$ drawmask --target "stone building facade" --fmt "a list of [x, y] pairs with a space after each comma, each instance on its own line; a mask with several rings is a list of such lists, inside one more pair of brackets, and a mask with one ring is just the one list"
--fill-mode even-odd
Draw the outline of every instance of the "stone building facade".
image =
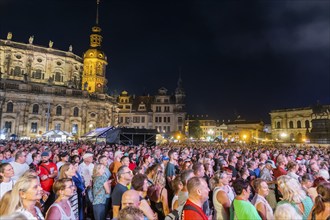
[[10, 135], [15, 134], [22, 138], [37, 138], [47, 131], [52, 130], [63, 130], [77, 137], [97, 127], [103, 127], [112, 125], [116, 125], [118, 116], [115, 112], [116, 100], [105, 93], [106, 84], [105, 73], [107, 62], [105, 54], [101, 49], [102, 38], [100, 34], [101, 30], [98, 26], [94, 26], [92, 30], [90, 46], [82, 58], [76, 55], [72, 51], [72, 46], [69, 47], [68, 51], [64, 51], [53, 48], [53, 42], [50, 41], [48, 47], [33, 45], [34, 37], [30, 37], [28, 43], [22, 43], [13, 41], [13, 35], [9, 32], [6, 40], [0, 40], [0, 126], [2, 134]]
[[272, 137], [274, 141], [283, 142], [305, 142], [307, 139], [307, 133], [311, 130], [312, 126], [311, 120], [312, 120], [312, 107], [305, 107], [303, 108], [297, 108], [285, 109], [273, 110], [270, 112], [272, 131]]
[[128, 92], [124, 91], [120, 94], [117, 100], [118, 102], [118, 125], [126, 127], [138, 128], [157, 129], [160, 134], [169, 134], [178, 131], [184, 132], [185, 119], [186, 115], [184, 102], [185, 94], [181, 84], [181, 79], [179, 79], [177, 88], [174, 95], [169, 95], [167, 89], [162, 87], [158, 91], [158, 93], [152, 96], [148, 95], [142, 96], [129, 95]]

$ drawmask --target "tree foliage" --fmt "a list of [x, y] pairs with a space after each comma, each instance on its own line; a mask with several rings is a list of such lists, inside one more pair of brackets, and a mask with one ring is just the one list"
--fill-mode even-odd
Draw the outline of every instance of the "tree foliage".
[[197, 139], [201, 138], [202, 134], [202, 128], [200, 126], [200, 122], [199, 120], [195, 120], [189, 123], [189, 136]]

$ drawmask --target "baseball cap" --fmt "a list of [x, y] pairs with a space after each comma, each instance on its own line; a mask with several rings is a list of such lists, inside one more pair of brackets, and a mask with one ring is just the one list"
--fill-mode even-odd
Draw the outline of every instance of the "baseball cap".
[[49, 152], [45, 151], [43, 152], [42, 152], [41, 156], [49, 156]]
[[269, 164], [272, 166], [272, 168], [276, 168], [274, 161], [270, 160], [268, 160], [264, 163]]

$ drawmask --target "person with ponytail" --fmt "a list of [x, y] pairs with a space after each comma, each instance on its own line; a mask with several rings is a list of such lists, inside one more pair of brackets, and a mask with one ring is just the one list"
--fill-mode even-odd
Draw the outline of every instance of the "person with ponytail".
[[330, 220], [330, 183], [328, 182], [324, 182], [319, 185], [318, 184], [317, 190], [316, 188], [318, 194], [315, 199], [315, 203], [311, 212], [308, 219], [311, 220], [322, 219], [326, 220]]

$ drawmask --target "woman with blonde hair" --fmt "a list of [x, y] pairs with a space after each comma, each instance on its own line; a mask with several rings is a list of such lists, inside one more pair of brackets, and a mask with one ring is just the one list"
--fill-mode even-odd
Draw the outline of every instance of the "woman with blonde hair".
[[282, 201], [278, 202], [277, 207], [283, 204], [289, 204], [294, 207], [299, 214], [303, 216], [303, 220], [306, 220], [311, 211], [313, 204], [312, 199], [308, 196], [306, 194], [297, 180], [287, 175], [282, 175], [284, 176], [280, 176], [277, 180], [278, 185], [278, 189], [281, 193], [283, 198]]
[[[59, 179], [63, 179], [66, 178], [72, 179], [76, 174], [77, 168], [76, 170], [75, 166], [70, 163], [66, 163], [62, 165], [60, 171]], [[79, 219], [79, 210], [83, 208], [81, 204], [79, 204], [77, 190], [74, 190], [73, 194], [69, 199], [70, 204], [74, 214], [75, 214], [76, 219]]]
[[220, 220], [224, 219], [225, 220], [229, 219], [230, 215], [230, 208], [231, 204], [235, 197], [235, 195], [232, 189], [229, 185], [229, 181], [230, 179], [227, 174], [226, 171], [217, 171], [216, 173], [215, 171], [213, 178], [211, 178], [210, 183], [211, 183], [211, 187], [213, 190], [213, 202], [215, 213], [214, 212], [215, 218], [215, 219]]
[[72, 179], [66, 178], [61, 178], [63, 179], [56, 180], [54, 184], [53, 185], [53, 190], [56, 195], [57, 195], [57, 199], [55, 201], [50, 207], [47, 212], [46, 216], [46, 220], [59, 220], [63, 219], [70, 220], [75, 220], [76, 218], [69, 201], [68, 201], [70, 197], [72, 197], [75, 187], [73, 184]]
[[324, 219], [329, 220], [330, 218], [330, 183], [328, 182], [324, 182], [317, 186], [317, 191], [318, 195], [315, 199], [315, 203], [313, 207], [313, 209], [309, 217], [309, 219], [313, 220], [318, 219]]
[[298, 214], [296, 210], [292, 205], [288, 204], [283, 204], [279, 206], [278, 206], [275, 211], [274, 215], [274, 219], [277, 220], [302, 220], [302, 216]]
[[92, 179], [93, 181], [93, 194], [94, 198], [93, 203], [93, 207], [94, 219], [97, 220], [104, 220], [106, 217], [106, 194], [110, 194], [111, 190], [110, 184], [111, 182], [107, 177], [105, 174], [105, 169], [106, 167], [102, 164], [97, 164], [94, 166]]
[[37, 177], [33, 175], [23, 175], [18, 179], [13, 188], [10, 194], [11, 198], [10, 198], [8, 203], [4, 204], [4, 208], [2, 208], [1, 212], [1, 216], [9, 215], [15, 212], [21, 213], [29, 219], [36, 220], [43, 220], [44, 218], [40, 210], [36, 205], [37, 201], [39, 201], [42, 197], [42, 189], [40, 185], [39, 181]]
[[[154, 196], [154, 198], [149, 198], [150, 200], [150, 206], [158, 215], [158, 220], [161, 220], [165, 218], [165, 216], [169, 214], [168, 197], [167, 189], [165, 187], [166, 181], [165, 183], [165, 178], [162, 171], [158, 171], [156, 175], [155, 176], [154, 181], [153, 179], [154, 184], [153, 186], [149, 186], [148, 191], [150, 191], [150, 188], [155, 187], [155, 188], [159, 188], [159, 190], [155, 190], [155, 192], [159, 191], [159, 194], [157, 193], [155, 193], [159, 195]], [[150, 194], [149, 192], [148, 195]]]

